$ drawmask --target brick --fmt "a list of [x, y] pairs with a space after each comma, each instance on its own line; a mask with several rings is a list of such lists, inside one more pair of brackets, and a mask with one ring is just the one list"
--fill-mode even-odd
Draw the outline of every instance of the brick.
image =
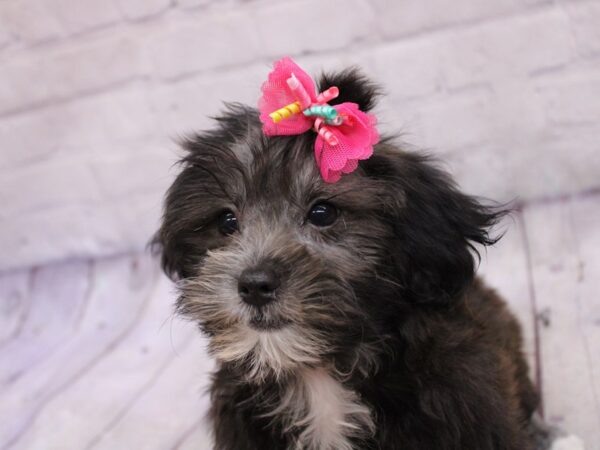
[[184, 22], [170, 23], [166, 30], [153, 36], [148, 42], [148, 51], [152, 56], [156, 74], [164, 78], [174, 78], [184, 75], [225, 66], [238, 65], [255, 61], [258, 55], [260, 45], [257, 35], [254, 21], [242, 10], [213, 12], [194, 17], [194, 20]]
[[374, 17], [372, 11], [365, 2], [358, 0], [334, 0], [325, 2], [318, 0], [311, 0], [302, 2], [286, 2], [266, 3], [256, 11], [257, 30], [262, 42], [262, 53], [267, 56], [276, 57], [287, 55], [293, 55], [305, 52], [329, 50], [344, 47], [357, 40], [372, 35], [374, 31]]
[[600, 171], [600, 145], [597, 140], [598, 129], [582, 128], [576, 132], [566, 133], [549, 126], [540, 135], [527, 138], [497, 137], [497, 141], [479, 147], [444, 155], [444, 159], [450, 162], [453, 171], [463, 187], [469, 192], [503, 201], [516, 200], [525, 202], [540, 198], [550, 198], [595, 189], [599, 186], [598, 175]]
[[177, 159], [177, 155], [163, 146], [150, 143], [143, 145], [143, 150], [134, 152], [126, 147], [122, 148], [123, 151], [119, 153], [113, 152], [109, 155], [100, 154], [89, 160], [88, 164], [101, 193], [103, 199], [121, 199], [140, 193], [153, 193], [159, 200], [169, 186], [175, 172], [173, 165]]
[[595, 189], [600, 186], [598, 175], [600, 171], [600, 143], [597, 138], [600, 133], [600, 108], [596, 99], [600, 96], [599, 70], [589, 70], [571, 69], [536, 81], [536, 90], [537, 98], [532, 99], [540, 104], [544, 112], [545, 127], [536, 147], [540, 149], [540, 163], [535, 165], [539, 173], [538, 180], [544, 188], [544, 195], [557, 195]]
[[600, 54], [600, 3], [592, 1], [584, 1], [582, 2], [574, 2], [565, 4], [565, 9], [570, 19], [572, 31], [575, 37], [579, 52], [586, 57], [596, 56]]
[[55, 11], [59, 19], [67, 30], [72, 33], [77, 33], [119, 22], [121, 19], [121, 14], [114, 0], [105, 0], [101, 1], [91, 0], [48, 0], [49, 9]]
[[357, 66], [366, 76], [374, 77], [376, 73], [374, 66], [371, 49], [354, 49], [341, 49], [334, 52], [318, 53], [313, 53], [294, 56], [294, 60], [316, 80], [318, 79], [320, 74], [324, 72], [330, 73], [343, 70], [351, 66]]
[[62, 27], [54, 13], [53, 9], [48, 7], [46, 2], [22, 0], [5, 0], [0, 6], [0, 29], [8, 32], [17, 38], [29, 43], [36, 43], [46, 41], [57, 37], [62, 34]]
[[133, 142], [152, 137], [159, 129], [144, 87], [132, 87], [122, 90], [91, 97], [81, 100], [41, 109], [0, 120], [0, 146], [3, 150], [3, 156], [0, 160], [0, 168], [15, 166], [26, 163], [58, 153], [69, 154], [68, 152], [86, 152], [92, 147], [99, 147], [109, 151], [115, 143]]
[[171, 0], [117, 0], [119, 8], [120, 8], [124, 16], [129, 19], [140, 19], [159, 14], [169, 8], [171, 4]]
[[175, 4], [180, 7], [185, 8], [190, 8], [207, 5], [211, 3], [211, 0], [175, 0]]
[[70, 129], [70, 133], [63, 137], [65, 145], [73, 147], [79, 147], [83, 145], [92, 145], [117, 142], [129, 142], [152, 137], [157, 130], [156, 116], [150, 107], [149, 97], [145, 86], [136, 86], [83, 100], [64, 107], [68, 117], [72, 117], [78, 130]]
[[537, 92], [543, 105], [549, 122], [554, 125], [576, 126], [581, 125], [600, 125], [600, 78], [600, 64], [596, 70], [572, 71], [567, 75], [563, 74], [559, 77], [537, 81]]
[[[600, 121], [590, 121], [567, 128], [547, 120], [547, 107], [535, 88], [518, 84], [495, 90], [468, 90], [458, 94], [437, 97], [426, 102], [401, 103], [396, 106], [401, 112], [387, 111], [380, 116], [383, 122], [398, 124], [393, 131], [406, 131], [405, 139], [419, 148], [424, 148], [441, 155], [443, 160], [447, 161], [463, 187], [469, 192], [502, 200], [520, 199], [524, 201], [542, 197], [550, 197], [594, 188], [598, 186], [597, 175], [600, 171], [600, 145], [595, 137], [600, 130]], [[402, 127], [403, 121], [413, 120], [408, 126]]]
[[[0, 97], [0, 113], [4, 113], [38, 101], [40, 96], [39, 92], [45, 92], [42, 86], [46, 84], [43, 79], [38, 81], [40, 67], [35, 63], [31, 63], [28, 61], [14, 61], [0, 66]], [[31, 78], [36, 78], [35, 83]]]
[[568, 63], [573, 56], [569, 26], [566, 16], [558, 10], [545, 10], [539, 13], [516, 17], [477, 26], [466, 30], [453, 32], [449, 37], [444, 38], [440, 52], [444, 55], [441, 62], [447, 86], [454, 89], [473, 84], [492, 81], [501, 83], [516, 76], [527, 76], [533, 73], [559, 67]]
[[421, 0], [373, 0], [377, 13], [378, 27], [386, 37], [394, 37], [421, 32], [441, 27], [460, 24], [503, 15], [509, 13], [524, 10], [530, 6], [545, 3], [551, 3], [547, 0], [499, 0], [492, 2], [483, 2], [476, 0], [463, 0], [459, 1], [441, 0], [430, 0], [425, 8]]
[[[61, 117], [44, 111], [37, 113], [8, 118], [0, 119], [0, 148], [2, 148], [2, 158], [0, 158], [0, 169], [7, 169], [34, 161], [39, 158], [44, 158], [57, 151], [57, 137], [55, 133], [57, 128], [66, 126], [61, 124]], [[44, 142], [40, 142], [40, 136], [44, 136]]]
[[417, 130], [422, 140], [419, 144], [425, 147], [437, 149], [443, 152], [450, 152], [473, 147], [487, 143], [493, 135], [494, 124], [493, 97], [488, 91], [476, 91], [457, 96], [439, 98], [421, 106], [419, 110], [421, 129]]
[[425, 119], [421, 114], [418, 107], [422, 100], [398, 102], [393, 100], [391, 92], [388, 90], [389, 93], [380, 98], [374, 110], [374, 112], [377, 117], [377, 126], [380, 133], [395, 135], [401, 132], [402, 141], [408, 146], [424, 147], [423, 125], [422, 123]]
[[467, 193], [500, 202], [525, 201], [540, 195], [540, 191], [545, 192], [549, 186], [542, 184], [540, 179], [537, 175], [538, 167], [531, 167], [535, 163], [533, 155], [523, 153], [526, 146], [522, 145], [507, 148], [504, 144], [492, 143], [463, 151], [456, 151], [452, 153], [443, 155], [444, 164], [448, 167], [463, 190]]
[[117, 36], [62, 49], [58, 51], [32, 55], [28, 53], [23, 58], [0, 65], [0, 77], [3, 81], [0, 87], [0, 113], [16, 110], [53, 100], [58, 100], [95, 90], [142, 75], [146, 70], [145, 62], [138, 41], [132, 38]]
[[[438, 101], [432, 107], [419, 109], [418, 144], [443, 152], [463, 186], [470, 192], [503, 200], [516, 199], [526, 201], [542, 197], [552, 197], [596, 188], [600, 185], [597, 175], [600, 171], [600, 144], [597, 139], [600, 128], [594, 94], [587, 88], [580, 88], [566, 80], [567, 90], [557, 97], [554, 91], [516, 85], [511, 88], [505, 87], [487, 95], [480, 94], [474, 97], [465, 94]], [[552, 106], [555, 101], [564, 101], [563, 107]], [[580, 122], [576, 114], [581, 114]]]
[[145, 249], [152, 238], [159, 228], [162, 209], [162, 200], [164, 196], [164, 192], [153, 191], [148, 193], [135, 193], [116, 202], [111, 206], [115, 212], [115, 215], [118, 219], [118, 224], [122, 238], [121, 247], [129, 251], [141, 251]]
[[[600, 180], [598, 176], [600, 172], [600, 144], [597, 138], [600, 132], [600, 125], [590, 125], [574, 128], [562, 129], [550, 126], [547, 131], [547, 135], [537, 144], [540, 149], [538, 152], [539, 158], [530, 157], [528, 162], [534, 166], [530, 173], [531, 183], [539, 190], [538, 196], [543, 195], [549, 197], [576, 193], [584, 191], [597, 189], [600, 185]], [[542, 164], [537, 160], [543, 158]]]
[[61, 204], [91, 203], [100, 200], [100, 193], [90, 170], [85, 161], [80, 158], [65, 159], [55, 161], [45, 161], [3, 174], [0, 180], [0, 202], [4, 205], [0, 215], [6, 222], [12, 217], [28, 211], [54, 207]]
[[160, 115], [165, 128], [165, 135], [176, 136], [214, 126], [209, 118], [216, 115], [224, 108], [224, 102], [238, 102], [252, 106], [256, 106], [260, 93], [260, 86], [268, 72], [269, 67], [261, 65], [256, 65], [244, 69], [213, 75], [199, 76], [158, 87], [153, 91], [153, 104]]
[[434, 93], [441, 89], [441, 71], [438, 62], [440, 58], [439, 47], [433, 42], [429, 40], [417, 40], [419, 41], [402, 42], [395, 44], [383, 46], [372, 52], [373, 68], [378, 80], [394, 100], [401, 101]]

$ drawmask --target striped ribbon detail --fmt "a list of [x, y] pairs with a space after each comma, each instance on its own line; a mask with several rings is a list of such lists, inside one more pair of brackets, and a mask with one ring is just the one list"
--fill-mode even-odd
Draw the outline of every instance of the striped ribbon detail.
[[337, 97], [338, 97], [339, 93], [339, 89], [337, 87], [333, 86], [334, 87], [331, 87], [325, 91], [321, 92], [317, 97], [317, 103], [327, 103]]
[[293, 73], [292, 73], [291, 77], [286, 80], [287, 84], [293, 94], [299, 103], [302, 110], [306, 109], [311, 105], [312, 101], [309, 95], [303, 86]]
[[339, 142], [337, 138], [324, 123], [324, 120], [319, 116], [315, 121], [314, 130], [331, 146], [336, 146]]
[[300, 102], [297, 101], [287, 105], [269, 114], [269, 117], [274, 121], [272, 122], [277, 123], [282, 120], [299, 113], [302, 111], [301, 107]]
[[328, 120], [332, 120], [336, 118], [337, 112], [333, 106], [327, 105], [313, 105], [303, 111], [303, 114], [307, 116], [319, 116], [324, 118]]

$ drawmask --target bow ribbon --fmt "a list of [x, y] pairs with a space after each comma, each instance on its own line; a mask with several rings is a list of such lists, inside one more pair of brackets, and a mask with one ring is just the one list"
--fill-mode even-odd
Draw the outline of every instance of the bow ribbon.
[[317, 134], [314, 148], [317, 165], [325, 182], [333, 183], [338, 181], [342, 174], [352, 173], [358, 166], [358, 161], [369, 158], [373, 152], [373, 147], [379, 140], [379, 135], [375, 127], [376, 121], [375, 117], [360, 110], [356, 103], [345, 102], [334, 106], [327, 104], [339, 95], [339, 89], [334, 86], [317, 95], [314, 80], [290, 58], [286, 57], [276, 62], [266, 81], [262, 85], [262, 96], [259, 101], [260, 118], [263, 124], [263, 133], [268, 136], [301, 134], [313, 128]]

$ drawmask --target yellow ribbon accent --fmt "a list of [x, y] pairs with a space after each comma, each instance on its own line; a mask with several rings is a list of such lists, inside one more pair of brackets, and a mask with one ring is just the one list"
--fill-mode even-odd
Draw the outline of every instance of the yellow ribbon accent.
[[277, 123], [284, 119], [301, 112], [301, 104], [297, 101], [287, 105], [269, 114], [269, 117], [272, 119], [274, 123]]

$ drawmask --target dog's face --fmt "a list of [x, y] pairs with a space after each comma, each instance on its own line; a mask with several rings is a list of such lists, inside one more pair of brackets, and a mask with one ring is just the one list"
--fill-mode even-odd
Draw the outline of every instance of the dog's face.
[[[402, 153], [383, 143], [370, 160], [363, 162], [357, 171], [330, 185], [322, 180], [313, 158], [314, 135], [264, 138], [256, 110], [235, 105], [220, 120], [217, 130], [195, 136], [184, 143], [188, 153], [183, 162], [183, 170], [169, 191], [162, 228], [158, 235], [166, 270], [179, 280], [181, 291], [179, 306], [182, 313], [197, 321], [210, 339], [210, 350], [221, 361], [243, 367], [249, 378], [260, 380], [271, 375], [279, 376], [302, 365], [328, 365], [342, 373], [355, 370], [366, 372], [375, 365], [389, 328], [398, 326], [403, 309], [420, 302], [445, 303], [458, 294], [473, 275], [473, 259], [469, 251], [469, 241], [487, 243], [485, 229], [497, 218], [468, 197], [458, 193], [444, 175], [419, 157]], [[354, 90], [364, 109], [370, 105], [372, 92], [360, 91], [358, 81]], [[330, 82], [340, 85], [347, 79]]]
[[335, 184], [324, 183], [315, 164], [310, 136], [266, 139], [261, 136], [260, 125], [250, 111], [237, 110], [244, 116], [247, 136], [232, 146], [219, 147], [197, 142], [202, 149], [193, 154], [171, 192], [165, 225], [168, 232], [176, 231], [179, 244], [185, 248], [183, 256], [181, 309], [197, 320], [211, 337], [211, 347], [217, 358], [226, 361], [239, 361], [248, 358], [254, 370], [263, 374], [265, 370], [283, 371], [299, 364], [318, 364], [324, 358], [358, 340], [368, 325], [367, 306], [357, 296], [354, 287], [374, 277], [392, 237], [392, 229], [379, 216], [389, 196], [384, 183], [362, 176], [347, 176]]

